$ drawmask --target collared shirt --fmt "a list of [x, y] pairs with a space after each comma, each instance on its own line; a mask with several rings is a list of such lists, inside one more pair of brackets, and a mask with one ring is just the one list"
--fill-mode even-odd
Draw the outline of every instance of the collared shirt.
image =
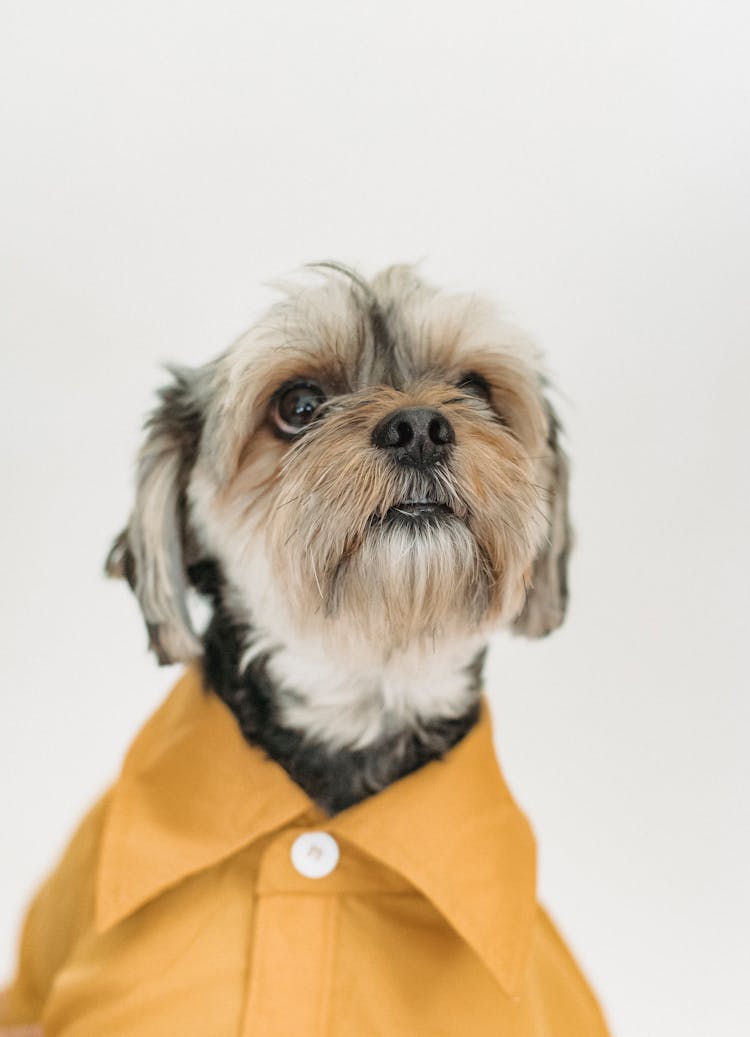
[[18, 974], [0, 1010], [0, 1023], [43, 1022], [45, 1037], [439, 1037], [606, 1037], [607, 1030], [596, 1002], [565, 945], [535, 898], [535, 844], [527, 821], [513, 801], [495, 760], [490, 719], [485, 705], [478, 725], [448, 754], [331, 819], [321, 812], [283, 769], [245, 741], [225, 704], [202, 688], [198, 669], [190, 668], [133, 743], [118, 780], [82, 823], [60, 864], [34, 900], [24, 925]]

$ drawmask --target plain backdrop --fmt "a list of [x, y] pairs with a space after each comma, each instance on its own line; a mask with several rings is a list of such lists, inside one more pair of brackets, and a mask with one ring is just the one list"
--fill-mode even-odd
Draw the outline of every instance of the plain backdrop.
[[342, 2], [23, 2], [2, 4], [2, 314], [2, 617], [0, 756], [0, 975], [10, 973], [22, 907], [87, 805], [116, 773], [126, 745], [177, 676], [148, 658], [139, 614], [126, 586], [102, 578], [102, 559], [131, 507], [132, 457], [165, 360], [200, 364], [230, 343], [272, 297], [261, 283], [313, 259], [338, 258], [371, 273], [393, 261], [422, 260], [424, 275], [446, 286], [490, 293], [542, 344], [559, 387], [574, 469], [572, 505], [577, 532], [569, 620], [561, 631], [540, 644], [497, 637], [486, 674], [501, 762], [540, 839], [540, 889], [604, 1003], [616, 1037], [742, 1037], [750, 1031], [747, 973], [750, 962], [748, 705], [750, 304], [750, 97], [748, 9], [743, 0], [682, 1]]

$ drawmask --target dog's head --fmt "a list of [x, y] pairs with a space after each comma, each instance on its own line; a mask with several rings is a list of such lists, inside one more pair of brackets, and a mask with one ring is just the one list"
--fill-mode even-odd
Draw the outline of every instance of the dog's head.
[[483, 299], [444, 293], [424, 283], [410, 266], [390, 267], [368, 283], [347, 268], [321, 263], [311, 284], [284, 288], [284, 297], [224, 355], [200, 369], [176, 371], [149, 423], [138, 463], [136, 503], [129, 523], [109, 554], [108, 571], [128, 578], [142, 608], [153, 647], [161, 661], [188, 660], [202, 653], [186, 600], [202, 561], [219, 563], [228, 608], [269, 642], [310, 632], [332, 646], [343, 639], [396, 652], [418, 642], [485, 631], [503, 624], [530, 636], [542, 636], [559, 625], [565, 613], [568, 536], [566, 464], [536, 351]]

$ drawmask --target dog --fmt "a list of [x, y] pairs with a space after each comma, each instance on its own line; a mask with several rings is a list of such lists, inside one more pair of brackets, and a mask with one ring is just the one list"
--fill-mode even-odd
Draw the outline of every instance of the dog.
[[[107, 560], [107, 573], [127, 580], [143, 613], [150, 647], [161, 664], [187, 663], [188, 675], [133, 749], [112, 795], [86, 820], [75, 872], [120, 869], [116, 893], [99, 876], [76, 969], [46, 983], [45, 999], [8, 1017], [10, 1023], [42, 1022], [48, 1035], [109, 1033], [432, 1034], [604, 1035], [607, 1030], [595, 1000], [533, 892], [533, 839], [494, 766], [481, 675], [487, 640], [500, 627], [533, 639], [548, 635], [565, 619], [571, 529], [568, 514], [568, 464], [540, 353], [487, 299], [435, 289], [410, 266], [392, 266], [369, 280], [343, 264], [312, 264], [305, 278], [280, 284], [281, 298], [221, 356], [197, 370], [175, 367], [149, 420], [137, 464], [135, 505]], [[177, 904], [200, 881], [209, 905], [216, 862], [234, 860], [239, 836], [225, 834], [265, 782], [276, 791], [257, 795], [275, 820], [258, 830], [258, 847], [281, 838], [296, 868], [252, 916], [257, 935], [288, 893], [296, 907], [268, 923], [269, 941], [281, 932], [281, 950], [257, 944], [221, 1005], [206, 994], [205, 1015], [172, 1016], [155, 995], [125, 1016], [96, 1015], [116, 984], [140, 939], [147, 950], [157, 929], [179, 929], [194, 907]], [[304, 898], [307, 882], [345, 882], [331, 896], [365, 897], [367, 890], [421, 900], [412, 920], [361, 924], [338, 954], [360, 976], [378, 973], [377, 996], [357, 999], [338, 972], [318, 975], [318, 962], [334, 951], [315, 942], [324, 920]], [[212, 807], [190, 831], [193, 842], [210, 841], [184, 864], [186, 820], [209, 784]], [[165, 954], [181, 994], [181, 975], [194, 975], [185, 950]], [[209, 619], [200, 627], [193, 603], [207, 602]], [[192, 791], [156, 802], [171, 784]], [[316, 973], [298, 990], [290, 979], [300, 971]], [[254, 767], [240, 796], [234, 775]], [[168, 916], [136, 921], [174, 901]], [[488, 782], [472, 770], [481, 755]], [[237, 770], [215, 777], [231, 757]], [[398, 816], [400, 837], [386, 839]], [[386, 962], [404, 959], [392, 975]], [[264, 875], [257, 861], [247, 874]]]

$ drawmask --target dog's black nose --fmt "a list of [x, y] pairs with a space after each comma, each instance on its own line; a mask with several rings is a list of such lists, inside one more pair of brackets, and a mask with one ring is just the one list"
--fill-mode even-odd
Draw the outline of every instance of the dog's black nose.
[[449, 446], [455, 442], [455, 434], [452, 426], [445, 416], [437, 409], [425, 407], [411, 407], [397, 410], [384, 418], [373, 431], [373, 442], [376, 447], [390, 450], [398, 463], [415, 467], [428, 467], [445, 457]]

